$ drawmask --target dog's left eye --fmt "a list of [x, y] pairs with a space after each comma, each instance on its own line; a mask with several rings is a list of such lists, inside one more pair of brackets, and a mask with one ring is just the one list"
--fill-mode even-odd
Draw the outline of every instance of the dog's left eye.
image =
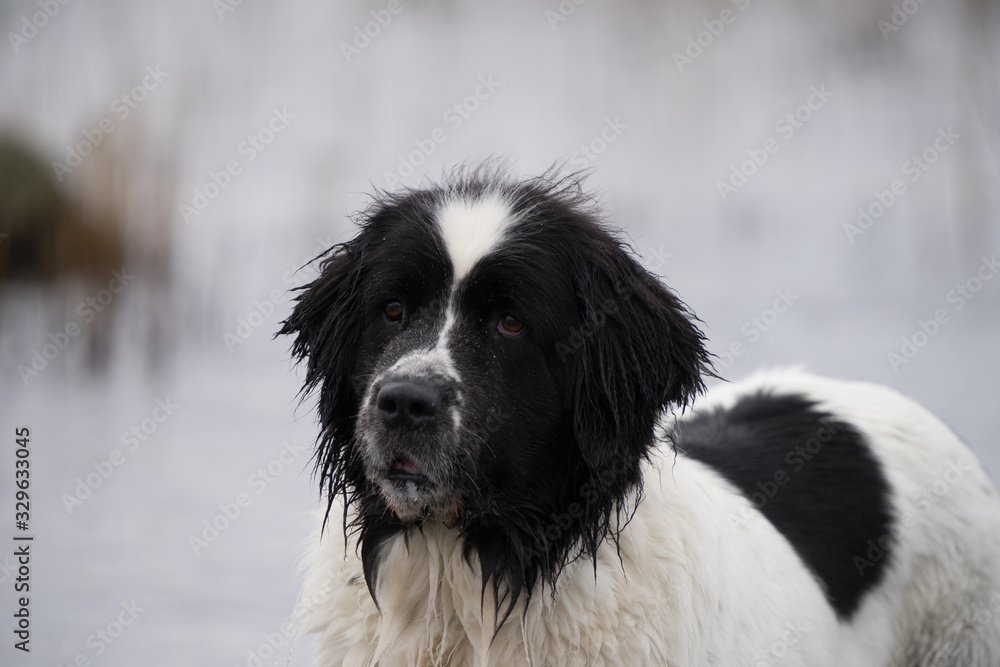
[[397, 322], [402, 319], [404, 310], [400, 301], [392, 301], [385, 304], [384, 311], [387, 319], [391, 322]]
[[524, 329], [524, 323], [510, 315], [505, 315], [499, 319], [497, 327], [501, 334], [512, 337], [520, 335]]

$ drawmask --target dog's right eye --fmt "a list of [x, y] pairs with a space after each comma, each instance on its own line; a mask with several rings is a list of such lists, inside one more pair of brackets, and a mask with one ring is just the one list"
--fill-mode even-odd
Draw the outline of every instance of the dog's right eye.
[[397, 322], [402, 320], [404, 310], [400, 301], [391, 301], [385, 305], [384, 310], [387, 320], [391, 322]]

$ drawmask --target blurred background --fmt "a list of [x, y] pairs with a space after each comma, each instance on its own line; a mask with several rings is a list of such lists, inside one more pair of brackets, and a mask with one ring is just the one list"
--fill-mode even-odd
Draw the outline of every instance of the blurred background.
[[294, 564], [311, 530], [316, 494], [308, 460], [315, 429], [311, 403], [297, 404], [301, 375], [289, 362], [288, 341], [271, 338], [290, 308], [289, 290], [314, 276], [309, 259], [352, 234], [349, 214], [365, 206], [371, 189], [421, 184], [457, 164], [501, 155], [517, 174], [536, 174], [556, 162], [591, 171], [587, 181], [648, 267], [676, 289], [702, 319], [722, 376], [735, 380], [764, 365], [801, 364], [821, 373], [886, 383], [920, 400], [963, 436], [997, 480], [1000, 475], [1000, 266], [1000, 3], [983, 0], [846, 0], [837, 4], [788, 0], [460, 2], [456, 0], [265, 4], [233, 0], [158, 2], [5, 1], [0, 8], [0, 424], [3, 512], [13, 514], [14, 427], [31, 427], [32, 635], [30, 657], [12, 649], [13, 548], [0, 549], [4, 637], [0, 663], [36, 665], [306, 665], [309, 640], [290, 646], [282, 634], [298, 588]]

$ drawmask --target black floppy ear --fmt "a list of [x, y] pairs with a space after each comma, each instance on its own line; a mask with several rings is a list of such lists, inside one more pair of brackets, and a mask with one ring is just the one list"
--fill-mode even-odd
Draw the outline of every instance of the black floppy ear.
[[588, 257], [582, 257], [574, 276], [580, 320], [579, 330], [571, 335], [570, 353], [560, 352], [569, 366], [575, 435], [585, 461], [592, 471], [601, 471], [610, 466], [617, 475], [632, 476], [652, 443], [655, 423], [662, 410], [670, 404], [685, 404], [703, 388], [702, 373], [710, 373], [709, 356], [703, 345], [704, 338], [685, 305], [654, 276], [641, 267], [616, 240], [598, 238]]
[[300, 288], [295, 307], [276, 335], [295, 335], [291, 354], [307, 364], [304, 395], [320, 385], [319, 414], [322, 430], [316, 462], [322, 473], [323, 483], [331, 497], [339, 489], [346, 444], [353, 439], [353, 416], [357, 409], [357, 399], [351, 379], [361, 337], [360, 277], [356, 267], [355, 241], [333, 247], [320, 264], [320, 275], [312, 282]]
[[306, 389], [313, 389], [321, 380], [348, 379], [347, 364], [355, 355], [360, 333], [357, 323], [357, 307], [358, 291], [354, 274], [354, 254], [348, 244], [341, 244], [330, 249], [320, 265], [320, 275], [312, 282], [300, 288], [292, 314], [283, 323], [276, 335], [295, 335], [291, 353], [298, 359], [307, 361]]

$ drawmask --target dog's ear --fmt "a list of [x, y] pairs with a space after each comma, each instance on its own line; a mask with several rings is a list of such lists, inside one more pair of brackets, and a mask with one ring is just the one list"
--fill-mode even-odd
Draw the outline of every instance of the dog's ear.
[[[293, 311], [276, 335], [295, 335], [291, 353], [299, 360], [307, 362], [306, 390], [311, 390], [321, 382], [347, 382], [360, 338], [357, 303], [359, 296], [355, 266], [355, 252], [350, 244], [341, 244], [330, 249], [320, 263], [320, 275], [312, 282], [300, 288]], [[324, 385], [323, 392], [325, 400], [328, 388]], [[339, 385], [328, 389], [339, 389]]]
[[568, 366], [574, 433], [584, 459], [593, 473], [612, 469], [617, 476], [628, 470], [631, 476], [651, 445], [656, 420], [666, 405], [685, 404], [703, 388], [702, 373], [710, 374], [709, 355], [703, 346], [704, 338], [685, 305], [654, 276], [644, 269], [615, 238], [594, 236], [589, 251], [579, 258], [573, 272], [580, 323], [577, 331], [571, 332], [569, 344], [557, 350]]
[[321, 431], [315, 460], [323, 488], [330, 503], [336, 494], [344, 492], [349, 456], [346, 445], [353, 440], [354, 421], [358, 400], [351, 380], [361, 338], [360, 284], [362, 277], [357, 269], [357, 240], [330, 248], [320, 265], [320, 275], [312, 282], [300, 288], [293, 311], [276, 335], [295, 335], [291, 353], [299, 360], [306, 362], [307, 370], [303, 396], [320, 386], [319, 411]]

